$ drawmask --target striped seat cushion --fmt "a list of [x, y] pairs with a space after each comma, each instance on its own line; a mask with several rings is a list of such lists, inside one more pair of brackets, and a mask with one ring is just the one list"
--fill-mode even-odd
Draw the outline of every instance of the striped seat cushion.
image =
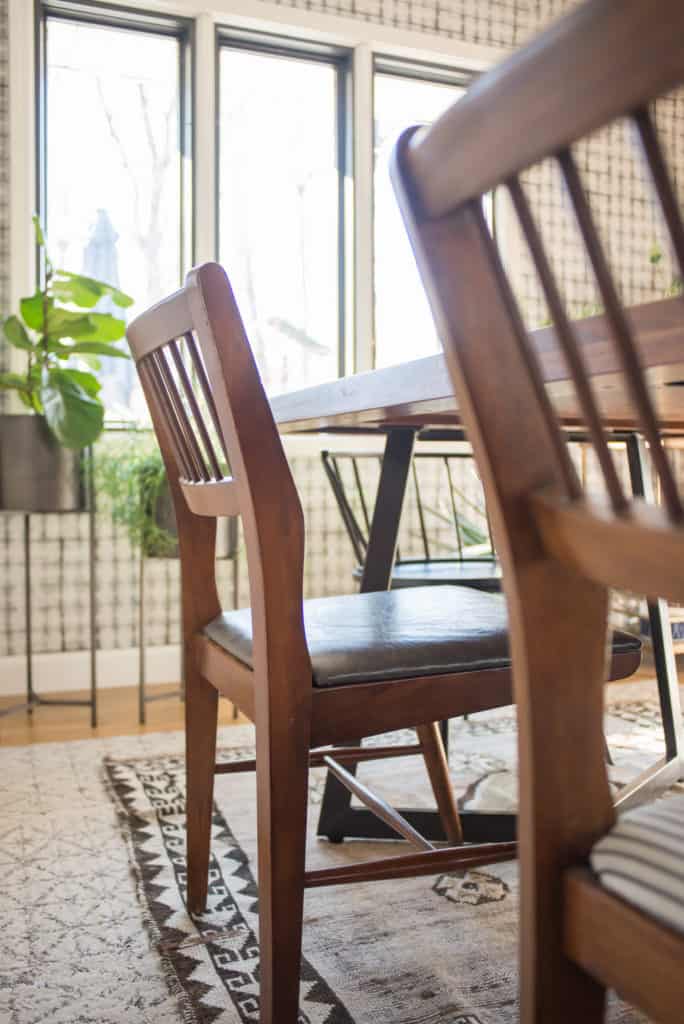
[[666, 798], [623, 814], [611, 831], [596, 844], [590, 856], [591, 866], [604, 887], [650, 916], [684, 935], [684, 795]]

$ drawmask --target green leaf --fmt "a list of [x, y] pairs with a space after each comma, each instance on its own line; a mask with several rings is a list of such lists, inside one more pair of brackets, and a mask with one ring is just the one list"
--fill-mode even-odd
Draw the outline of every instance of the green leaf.
[[54, 343], [59, 343], [59, 339], [64, 338], [76, 339], [89, 337], [93, 329], [89, 314], [74, 311], [57, 307], [50, 310], [48, 315], [47, 336], [49, 346], [55, 350], [60, 347], [54, 348]]
[[60, 301], [71, 303], [81, 308], [93, 308], [104, 294], [103, 288], [93, 287], [85, 281], [76, 277], [64, 279], [54, 276], [51, 286], [53, 295]]
[[18, 390], [17, 394], [23, 405], [35, 412], [41, 413], [42, 409], [39, 405], [39, 401], [35, 393], [22, 390]]
[[88, 394], [69, 369], [53, 368], [44, 374], [41, 389], [41, 398], [46, 421], [60, 443], [66, 447], [79, 449], [93, 443], [102, 432], [104, 420], [104, 408], [98, 398]]
[[38, 331], [42, 330], [43, 326], [43, 317], [44, 305], [47, 304], [48, 314], [53, 305], [53, 301], [50, 297], [46, 299], [44, 293], [39, 290], [35, 292], [32, 296], [20, 299], [20, 310], [22, 318], [27, 326], [32, 329]]
[[46, 247], [47, 243], [38, 215], [34, 214], [32, 217], [32, 221], [35, 231], [37, 244], [43, 247]]
[[11, 372], [4, 372], [0, 374], [0, 389], [7, 390], [12, 390], [27, 391], [29, 390], [26, 376]]
[[91, 397], [95, 397], [100, 392], [102, 385], [94, 374], [69, 367], [60, 372], [66, 374]]
[[89, 331], [80, 332], [77, 339], [81, 341], [106, 342], [117, 341], [125, 336], [126, 322], [109, 314], [95, 313], [90, 313], [86, 316], [91, 325]]
[[31, 350], [35, 347], [24, 326], [21, 322], [18, 317], [13, 315], [5, 319], [3, 326], [4, 334], [7, 341], [15, 347], [24, 350]]
[[91, 354], [119, 358], [130, 359], [129, 353], [111, 344], [105, 342], [91, 341], [80, 341], [69, 347], [70, 353], [79, 354]]
[[[127, 308], [133, 304], [133, 299], [114, 286], [93, 278], [59, 269], [55, 271], [55, 277], [60, 280], [60, 286], [72, 282], [79, 288], [92, 293], [98, 292], [98, 298], [109, 296], [115, 304], [121, 308]], [[74, 299], [67, 301], [73, 301], [78, 305], [82, 305]]]
[[48, 337], [50, 342], [58, 342], [60, 338], [70, 338], [75, 341], [88, 342], [107, 342], [116, 341], [124, 337], [126, 326], [125, 321], [107, 314], [78, 312], [59, 307], [51, 310], [48, 319]]

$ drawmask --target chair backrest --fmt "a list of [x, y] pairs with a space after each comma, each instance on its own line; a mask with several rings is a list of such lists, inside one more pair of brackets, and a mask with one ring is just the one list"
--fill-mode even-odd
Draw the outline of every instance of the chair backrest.
[[[496, 562], [490, 526], [479, 480], [474, 469], [472, 455], [466, 451], [415, 452], [412, 461], [412, 492], [407, 499], [415, 509], [422, 552], [416, 553], [414, 544], [410, 545], [409, 554], [404, 558], [398, 546], [395, 565], [405, 562]], [[322, 462], [359, 566], [365, 562], [373, 508], [373, 489], [377, 490], [377, 482], [382, 464], [382, 457], [372, 452], [342, 452], [325, 450], [321, 453]], [[462, 481], [464, 465], [472, 469], [474, 497], [463, 490]], [[421, 463], [427, 466], [429, 486], [425, 486], [418, 468]], [[375, 478], [362, 470], [370, 464], [378, 469]], [[439, 499], [443, 494], [447, 500], [447, 512]]]
[[217, 517], [241, 515], [246, 547], [254, 634], [255, 673], [275, 681], [278, 674], [299, 673], [295, 685], [310, 687], [310, 672], [302, 619], [304, 529], [301, 505], [227, 276], [221, 267], [210, 262], [189, 272], [183, 288], [134, 319], [126, 333], [144, 391], [170, 482], [178, 524], [183, 596], [184, 635], [187, 649], [193, 635], [220, 612], [214, 561]]
[[[608, 587], [684, 601], [684, 534], [681, 499], [658, 434], [658, 419], [641, 367], [632, 331], [594, 223], [592, 212], [571, 148], [576, 141], [625, 115], [634, 123], [680, 268], [684, 265], [684, 229], [648, 104], [684, 80], [684, 4], [679, 0], [589, 0], [480, 80], [429, 129], [409, 129], [397, 143], [392, 174], [443, 345], [460, 408], [482, 475], [507, 593], [520, 735], [521, 918], [541, 921], [539, 929], [526, 931], [523, 965], [560, 943], [560, 868], [585, 854], [595, 838], [609, 827], [614, 816], [604, 763], [602, 712]], [[650, 507], [625, 495], [611, 456], [594, 391], [543, 240], [520, 179], [521, 172], [549, 156], [558, 162], [601, 296], [638, 427], [647, 440], [662, 494], [662, 507]], [[589, 498], [580, 485], [510, 283], [483, 216], [482, 195], [499, 184], [507, 188], [533, 260], [610, 497], [605, 505]], [[543, 1006], [544, 988], [532, 992], [523, 972], [522, 999]], [[550, 971], [547, 986], [561, 983]]]

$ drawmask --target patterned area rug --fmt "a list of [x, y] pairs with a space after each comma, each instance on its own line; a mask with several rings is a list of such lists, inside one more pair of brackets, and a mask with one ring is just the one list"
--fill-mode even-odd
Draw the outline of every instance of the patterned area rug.
[[[2, 929], [0, 933], [0, 1021], [7, 1024], [236, 1024], [258, 1020], [258, 941], [254, 782], [250, 774], [217, 777], [209, 906], [205, 914], [192, 920], [185, 910], [184, 809], [182, 734], [154, 735], [0, 750], [0, 797], [4, 809], [0, 852]], [[517, 1020], [516, 993], [517, 872], [514, 863], [492, 868], [433, 877], [308, 891], [306, 898], [300, 1021], [310, 1024], [511, 1024]], [[452, 723], [451, 769], [464, 808], [509, 810], [515, 807], [515, 723], [511, 710]], [[662, 752], [657, 706], [647, 685], [612, 686], [607, 729], [615, 762], [612, 781], [622, 785]], [[420, 758], [362, 765], [361, 776], [397, 804], [430, 806], [431, 800]], [[324, 775], [312, 771], [309, 866], [318, 867], [387, 854], [389, 844], [353, 842], [333, 846], [313, 835]], [[251, 728], [227, 727], [219, 734], [222, 760], [251, 756]], [[609, 1018], [612, 1024], [634, 1024], [643, 1018], [614, 999]]]

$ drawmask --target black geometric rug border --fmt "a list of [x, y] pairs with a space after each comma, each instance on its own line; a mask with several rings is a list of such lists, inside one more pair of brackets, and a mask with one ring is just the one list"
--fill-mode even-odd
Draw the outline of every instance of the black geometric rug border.
[[[104, 763], [107, 788], [115, 803], [122, 835], [128, 846], [135, 871], [138, 897], [152, 941], [156, 944], [170, 989], [179, 998], [184, 1024], [214, 1024], [222, 1018], [253, 1024], [259, 1020], [259, 995], [258, 940], [239, 903], [247, 902], [250, 913], [258, 913], [258, 890], [246, 856], [215, 803], [213, 811], [208, 907], [229, 921], [217, 931], [210, 914], [185, 916], [185, 928], [176, 928], [169, 923], [177, 911], [164, 897], [169, 886], [157, 884], [164, 860], [172, 867], [178, 892], [185, 903], [187, 879], [185, 853], [185, 795], [180, 786], [184, 758], [176, 756], [125, 761], [106, 759]], [[304, 1024], [356, 1024], [340, 999], [306, 958], [302, 958], [299, 1023]], [[235, 1013], [226, 1017], [226, 1007], [206, 1002], [213, 987], [195, 976], [202, 962], [204, 949]], [[153, 809], [152, 814], [143, 814], [135, 804], [139, 786]], [[249, 749], [224, 751], [222, 760], [249, 757]], [[213, 851], [218, 841], [226, 850], [218, 860]], [[471, 1016], [453, 1024], [478, 1024]]]

